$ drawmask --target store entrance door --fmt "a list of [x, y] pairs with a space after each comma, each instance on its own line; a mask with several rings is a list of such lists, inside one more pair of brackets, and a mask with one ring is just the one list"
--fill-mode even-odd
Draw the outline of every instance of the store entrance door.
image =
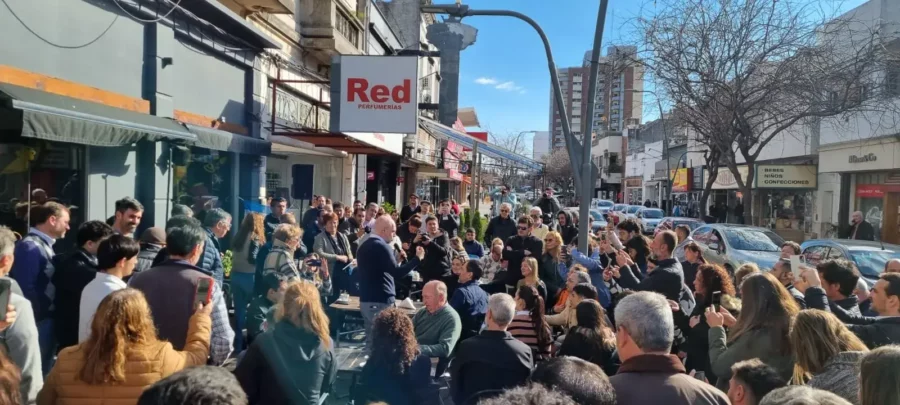
[[883, 241], [894, 244], [900, 244], [900, 193], [896, 192], [891, 192], [889, 193], [885, 193], [884, 204], [882, 236]]

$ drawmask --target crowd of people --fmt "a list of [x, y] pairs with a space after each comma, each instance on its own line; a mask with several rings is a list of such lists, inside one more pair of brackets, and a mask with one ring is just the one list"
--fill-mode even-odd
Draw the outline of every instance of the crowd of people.
[[[176, 204], [164, 228], [150, 227], [137, 234], [145, 208], [133, 197], [119, 200], [109, 221], [85, 221], [76, 229], [76, 249], [56, 252], [53, 245], [70, 230], [69, 209], [53, 200], [30, 208], [30, 230], [23, 236], [0, 226], [0, 283], [9, 298], [0, 326], [4, 351], [0, 355], [0, 404], [136, 403], [141, 404], [320, 404], [334, 392], [338, 366], [336, 323], [343, 321], [330, 306], [358, 296], [367, 356], [349, 393], [356, 404], [385, 403], [393, 405], [441, 403], [441, 380], [449, 381], [449, 395], [455, 404], [849, 404], [868, 405], [895, 403], [900, 399], [900, 376], [889, 371], [900, 365], [900, 264], [891, 260], [871, 290], [851, 261], [827, 260], [814, 267], [792, 268], [790, 257], [799, 253], [799, 245], [790, 241], [782, 247], [783, 259], [767, 270], [748, 262], [733, 273], [707, 260], [685, 226], [647, 238], [635, 220], [612, 223], [595, 234], [580, 232], [578, 216], [559, 207], [551, 189], [525, 214], [515, 217], [513, 203], [500, 200], [483, 238], [460, 222], [460, 207], [449, 199], [433, 204], [414, 196], [396, 213], [374, 203], [345, 205], [320, 195], [298, 221], [283, 198], [272, 198], [267, 213], [246, 212], [234, 233], [231, 214], [217, 207], [200, 212]], [[229, 241], [230, 271], [226, 274], [224, 239]], [[588, 251], [579, 251], [574, 244], [588, 237]], [[404, 308], [402, 301], [422, 301], [418, 309]]]

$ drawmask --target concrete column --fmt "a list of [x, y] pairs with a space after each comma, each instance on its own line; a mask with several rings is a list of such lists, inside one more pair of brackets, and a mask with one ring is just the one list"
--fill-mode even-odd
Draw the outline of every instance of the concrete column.
[[475, 42], [477, 32], [475, 28], [451, 19], [447, 22], [430, 25], [427, 29], [427, 39], [439, 49], [441, 54], [441, 58], [440, 74], [441, 72], [439, 111], [439, 121], [446, 126], [452, 126], [457, 119], [460, 57], [461, 51]]

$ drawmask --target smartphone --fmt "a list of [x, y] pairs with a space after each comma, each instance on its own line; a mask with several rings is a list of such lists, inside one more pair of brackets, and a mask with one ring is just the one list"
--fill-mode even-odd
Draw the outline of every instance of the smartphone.
[[321, 267], [322, 264], [322, 260], [318, 259], [311, 259], [306, 262], [308, 266], [315, 267]]
[[712, 295], [712, 302], [713, 310], [718, 313], [720, 306], [721, 308], [721, 291], [714, 291]]
[[706, 381], [705, 372], [703, 371], [696, 371], [694, 375], [695, 379], [702, 381]]
[[194, 305], [200, 304], [207, 305], [211, 302], [214, 281], [211, 277], [206, 277], [198, 280], [195, 294]]
[[6, 321], [7, 313], [7, 308], [9, 304], [11, 291], [11, 281], [6, 279], [0, 279], [0, 314], [2, 314], [2, 318], [0, 320]]
[[790, 262], [791, 270], [794, 275], [795, 279], [801, 278], [802, 271], [801, 266], [801, 261], [799, 255], [790, 255]]

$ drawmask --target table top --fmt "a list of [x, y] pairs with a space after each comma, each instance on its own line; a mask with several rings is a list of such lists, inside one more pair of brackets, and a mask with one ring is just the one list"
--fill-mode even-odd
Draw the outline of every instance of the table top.
[[[358, 296], [350, 296], [348, 304], [343, 304], [335, 302], [330, 305], [331, 308], [342, 311], [355, 312], [360, 312], [360, 301]], [[414, 304], [416, 308], [415, 310], [411, 310], [406, 308], [401, 308], [411, 316], [415, 314], [418, 310], [424, 307], [424, 304], [420, 302], [415, 302]]]

